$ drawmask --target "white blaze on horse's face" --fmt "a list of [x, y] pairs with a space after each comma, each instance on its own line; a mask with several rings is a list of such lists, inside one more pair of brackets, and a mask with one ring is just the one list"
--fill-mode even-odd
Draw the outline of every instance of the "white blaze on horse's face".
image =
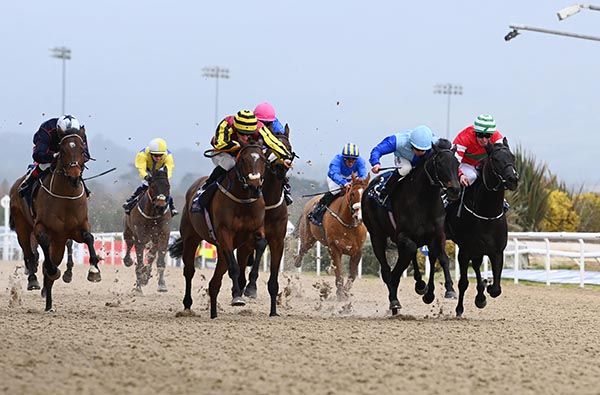
[[75, 149], [76, 148], [76, 144], [73, 142], [69, 142], [69, 146], [71, 149]]
[[353, 204], [352, 207], [354, 211], [354, 216], [358, 221], [362, 221], [362, 217], [361, 204], [362, 198], [363, 188], [359, 188], [358, 190], [359, 200], [358, 202]]
[[[256, 180], [261, 178], [261, 173], [259, 172], [255, 173], [252, 173], [248, 175], [248, 179], [251, 180]], [[254, 159], [254, 163], [256, 166], [256, 164], [260, 158], [260, 155], [257, 153], [251, 153], [250, 156]]]

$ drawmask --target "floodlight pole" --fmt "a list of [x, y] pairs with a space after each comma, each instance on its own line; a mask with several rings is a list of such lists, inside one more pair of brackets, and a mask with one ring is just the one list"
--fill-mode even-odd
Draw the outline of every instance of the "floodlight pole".
[[434, 94], [442, 94], [447, 95], [447, 119], [446, 138], [449, 139], [450, 137], [450, 130], [451, 96], [454, 95], [462, 95], [463, 89], [461, 85], [455, 85], [448, 83], [446, 84], [438, 84], [434, 86]]
[[215, 78], [216, 82], [215, 101], [215, 111], [214, 124], [216, 125], [218, 121], [218, 108], [219, 86], [219, 79], [229, 79], [229, 69], [220, 67], [218, 65], [214, 67], [207, 67], [203, 68], [203, 76], [209, 78]]
[[66, 60], [71, 59], [71, 51], [69, 48], [62, 46], [64, 47], [55, 47], [49, 50], [53, 53], [51, 53], [51, 57], [57, 58], [62, 60], [62, 111], [61, 115], [65, 115], [65, 111], [66, 79]]
[[541, 28], [521, 25], [508, 25], [512, 30], [505, 37], [505, 41], [509, 41], [518, 35], [520, 30], [537, 32], [556, 35], [569, 37], [589, 40], [596, 41], [600, 41], [600, 37], [559, 31]]

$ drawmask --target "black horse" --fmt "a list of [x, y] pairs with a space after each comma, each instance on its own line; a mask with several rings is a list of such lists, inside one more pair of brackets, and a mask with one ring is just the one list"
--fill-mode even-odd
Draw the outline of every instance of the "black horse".
[[469, 283], [467, 276], [469, 262], [471, 262], [477, 278], [477, 293], [474, 304], [479, 308], [484, 308], [486, 304], [486, 297], [484, 293], [487, 284], [481, 278], [480, 268], [484, 255], [488, 256], [492, 265], [493, 281], [487, 288], [489, 295], [494, 298], [501, 294], [501, 274], [503, 267], [503, 252], [507, 244], [507, 221], [504, 212], [504, 193], [506, 189], [513, 190], [517, 188], [519, 177], [515, 167], [515, 158], [510, 150], [506, 137], [502, 143], [486, 146], [488, 157], [482, 161], [480, 168], [480, 176], [475, 183], [464, 190], [464, 194], [460, 204], [450, 204], [447, 209], [446, 224], [446, 234], [448, 238], [453, 240], [459, 247], [458, 259], [460, 266], [459, 297], [456, 312], [457, 316], [462, 316], [464, 310], [463, 303], [464, 295]]
[[[380, 204], [373, 196], [372, 190], [379, 180], [380, 176], [372, 181], [362, 199], [363, 220], [370, 234], [371, 241], [375, 255], [380, 263], [382, 279], [388, 287], [390, 306], [393, 315], [401, 307], [397, 297], [397, 291], [401, 275], [408, 266], [411, 261], [415, 262], [417, 247], [428, 245], [430, 262], [432, 269], [438, 257], [447, 275], [446, 288], [452, 289], [451, 277], [448, 271], [448, 258], [445, 251], [444, 219], [445, 215], [440, 193], [446, 189], [449, 199], [455, 199], [459, 197], [458, 162], [448, 140], [440, 139], [424, 160], [394, 187], [390, 194], [392, 212]], [[431, 303], [434, 299], [433, 269], [431, 273], [428, 286], [424, 283], [418, 270], [415, 270], [415, 291], [422, 296], [425, 303]], [[387, 261], [385, 253], [388, 238], [397, 245], [398, 256], [393, 272]]]

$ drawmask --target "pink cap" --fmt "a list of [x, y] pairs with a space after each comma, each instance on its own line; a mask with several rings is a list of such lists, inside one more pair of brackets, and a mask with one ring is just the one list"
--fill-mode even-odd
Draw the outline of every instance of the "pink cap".
[[275, 110], [272, 105], [267, 102], [263, 102], [256, 106], [254, 113], [257, 119], [261, 121], [271, 122], [275, 120], [276, 116], [275, 115]]

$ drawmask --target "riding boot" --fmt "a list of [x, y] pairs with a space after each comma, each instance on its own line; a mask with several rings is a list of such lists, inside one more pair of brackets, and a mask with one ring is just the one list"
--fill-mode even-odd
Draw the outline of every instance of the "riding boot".
[[224, 176], [227, 174], [227, 170], [226, 170], [220, 166], [216, 166], [208, 178], [207, 178], [202, 186], [200, 194], [201, 193], [203, 193], [209, 186], [218, 181]]
[[334, 195], [330, 192], [327, 192], [319, 201], [316, 206], [311, 213], [308, 214], [308, 219], [314, 224], [318, 226], [322, 226], [323, 217], [326, 210], [329, 204], [335, 199], [336, 195]]
[[20, 196], [26, 200], [27, 204], [31, 207], [33, 203], [33, 197], [32, 195], [33, 191], [33, 187], [35, 184], [45, 172], [37, 166], [31, 170], [26, 176], [26, 177], [21, 184], [18, 191]]
[[175, 207], [174, 202], [172, 196], [169, 196], [169, 206], [172, 218], [173, 217], [177, 215], [178, 215], [178, 211]]
[[127, 199], [127, 200], [122, 206], [125, 210], [125, 214], [129, 215], [142, 193], [146, 191], [147, 187], [146, 185], [142, 184], [142, 185], [138, 187], [131, 197]]
[[285, 202], [287, 206], [291, 205], [293, 202], [293, 200], [291, 194], [291, 187], [289, 184], [289, 180], [290, 179], [286, 178], [283, 185], [283, 190]]

